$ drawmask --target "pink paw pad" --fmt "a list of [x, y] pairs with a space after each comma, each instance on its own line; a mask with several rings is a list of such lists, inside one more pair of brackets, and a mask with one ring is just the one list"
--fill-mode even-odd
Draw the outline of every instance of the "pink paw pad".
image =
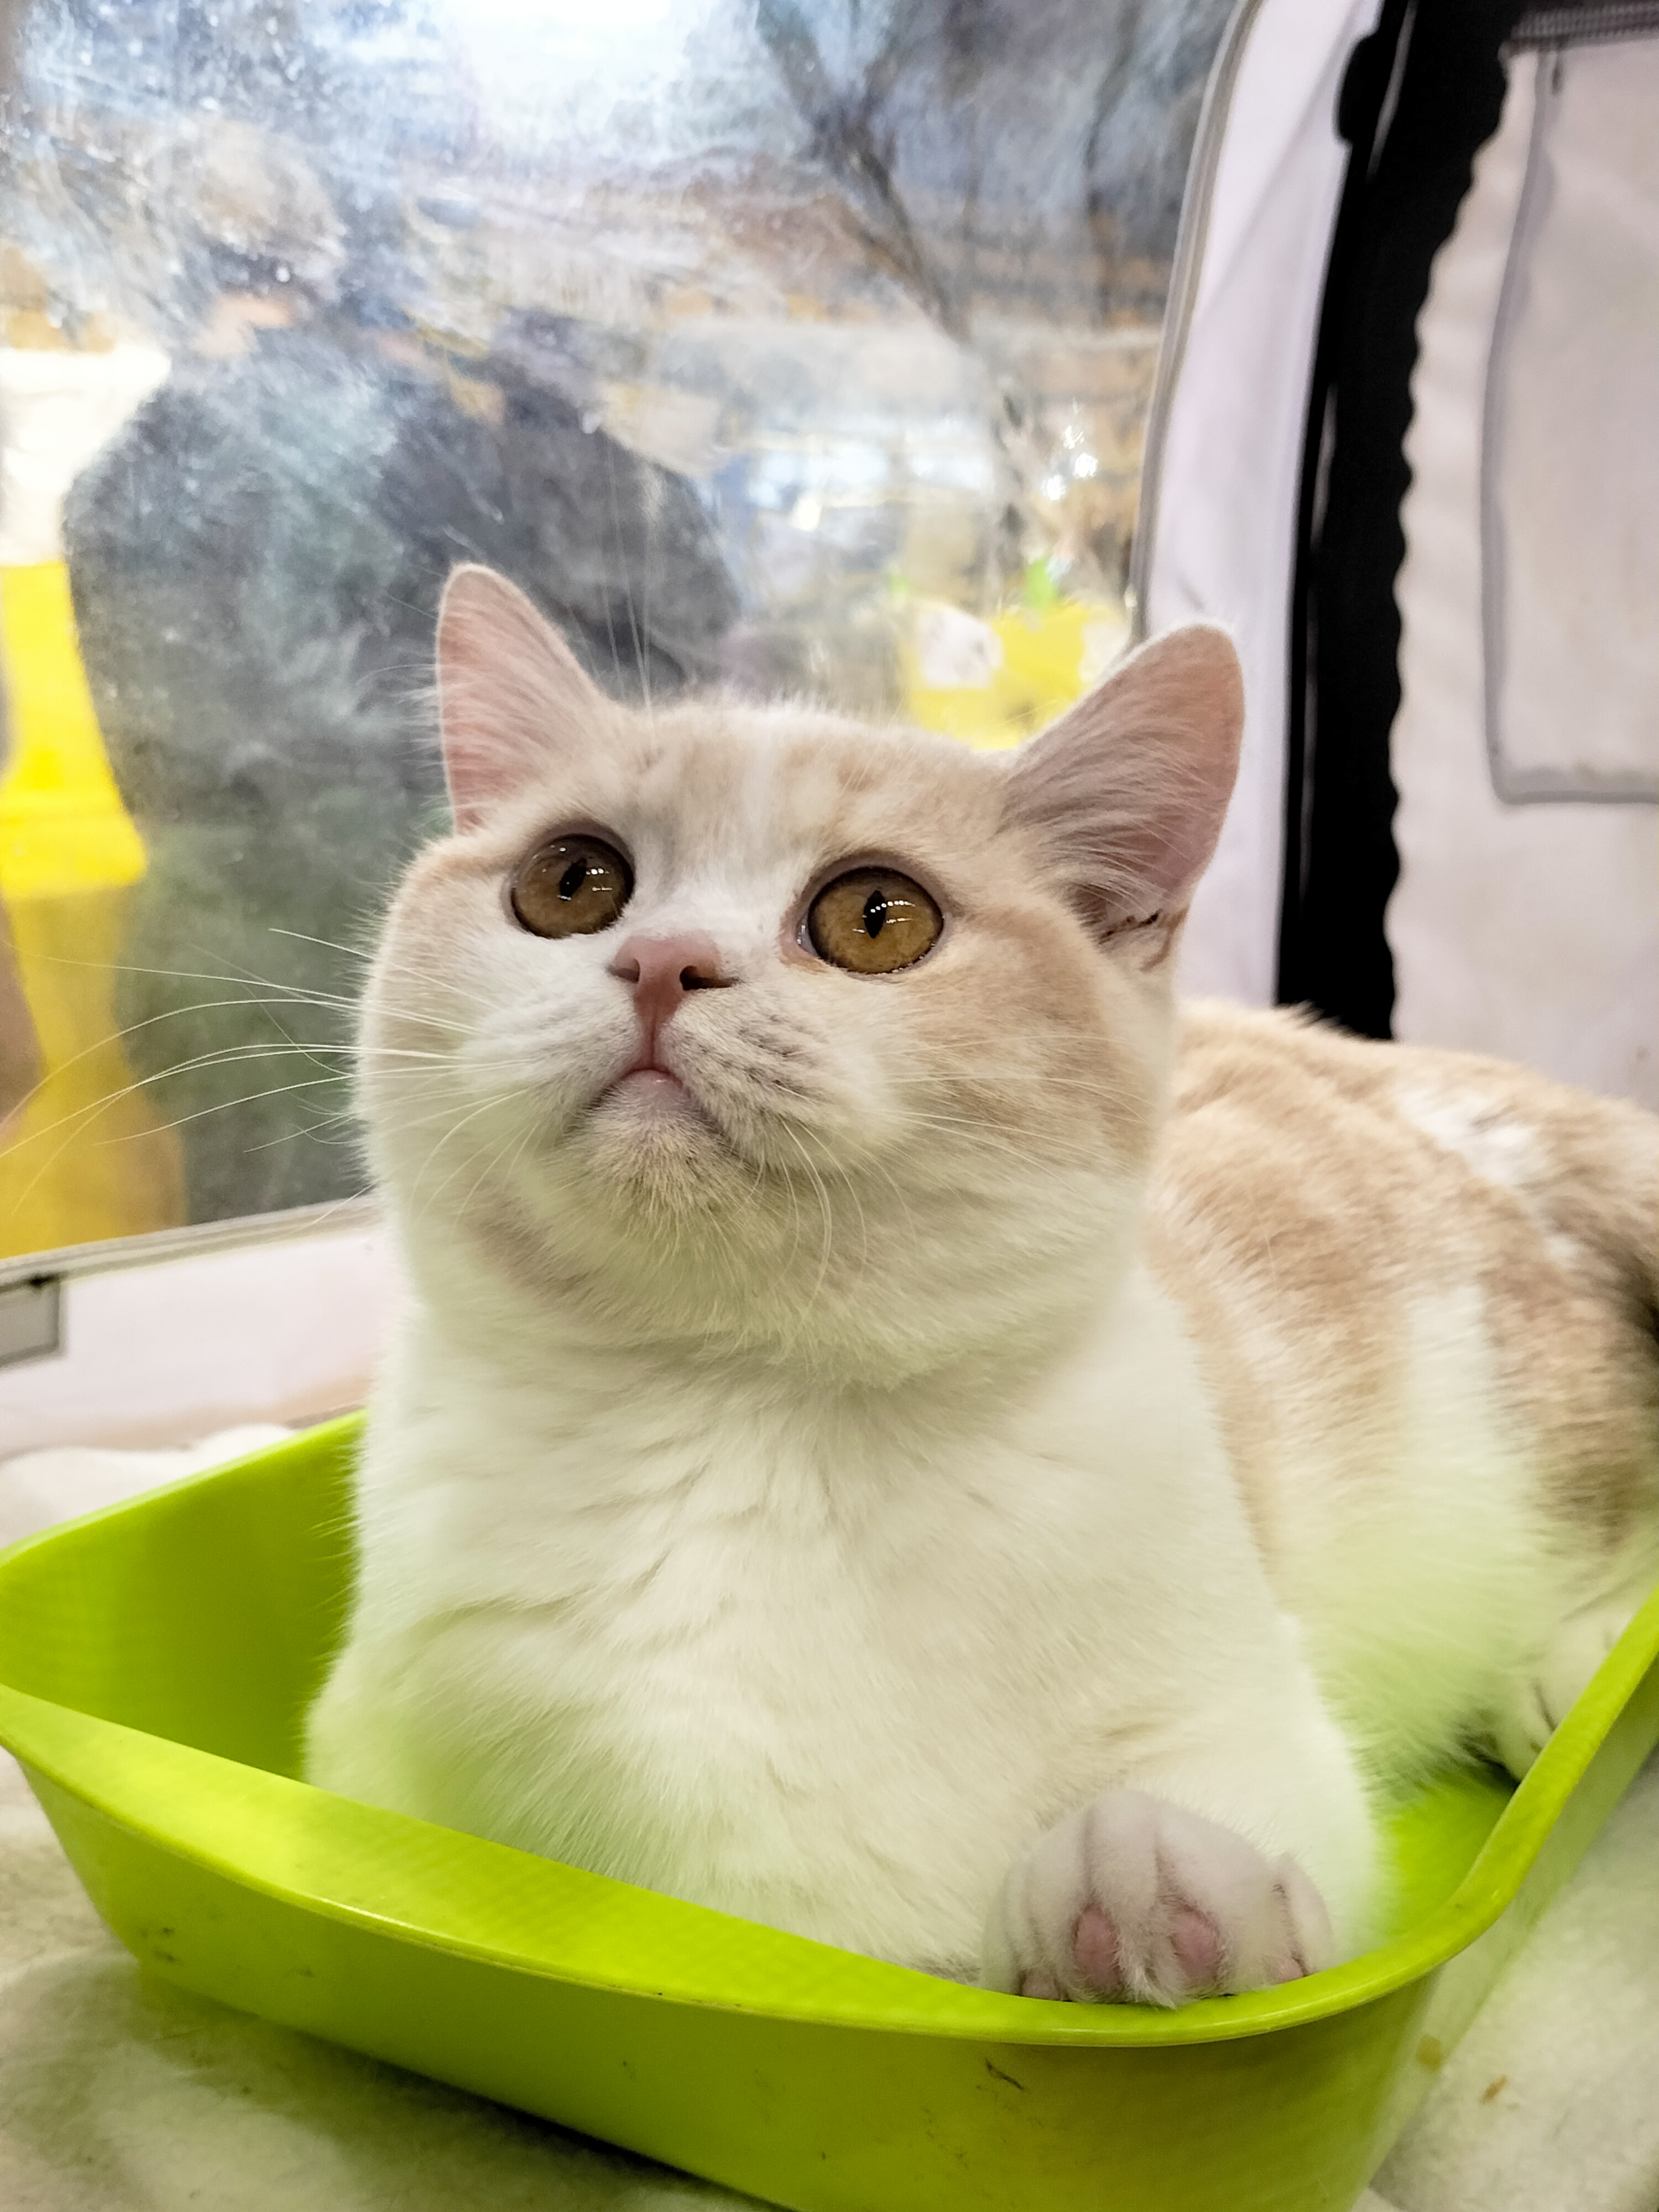
[[1224, 1966], [1223, 1947], [1217, 1928], [1206, 1915], [1188, 1905], [1178, 1908], [1171, 1923], [1170, 1939], [1175, 1959], [1189, 1988], [1194, 1990], [1214, 1990], [1221, 1985]]
[[1104, 1997], [1118, 1996], [1124, 1987], [1117, 1929], [1109, 1916], [1092, 1903], [1079, 1914], [1073, 1936], [1073, 1953], [1077, 1973], [1085, 1987]]

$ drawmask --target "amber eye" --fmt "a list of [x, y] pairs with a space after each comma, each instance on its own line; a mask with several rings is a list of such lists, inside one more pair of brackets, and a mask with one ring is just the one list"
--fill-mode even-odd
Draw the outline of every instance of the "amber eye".
[[549, 939], [598, 933], [617, 921], [632, 893], [633, 879], [628, 861], [614, 848], [595, 836], [574, 834], [550, 841], [532, 851], [520, 864], [511, 880], [510, 898], [514, 915], [526, 930]]
[[921, 958], [937, 942], [943, 927], [941, 914], [931, 896], [917, 883], [894, 870], [872, 866], [853, 870], [829, 884], [814, 898], [806, 919], [807, 936], [820, 957], [842, 968], [862, 974], [885, 974], [906, 968]]

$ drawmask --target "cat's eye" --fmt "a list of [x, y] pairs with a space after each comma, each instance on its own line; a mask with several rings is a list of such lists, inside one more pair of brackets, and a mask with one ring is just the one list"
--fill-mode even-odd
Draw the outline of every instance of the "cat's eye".
[[924, 957], [939, 939], [944, 924], [937, 903], [920, 884], [897, 871], [874, 866], [854, 869], [832, 881], [814, 897], [806, 916], [805, 933], [812, 949], [825, 961], [859, 974], [886, 974], [908, 967]]
[[628, 860], [613, 847], [595, 836], [576, 833], [550, 840], [535, 848], [520, 863], [511, 879], [509, 895], [513, 913], [525, 929], [549, 939], [596, 933], [609, 927], [619, 919], [633, 890], [633, 877]]

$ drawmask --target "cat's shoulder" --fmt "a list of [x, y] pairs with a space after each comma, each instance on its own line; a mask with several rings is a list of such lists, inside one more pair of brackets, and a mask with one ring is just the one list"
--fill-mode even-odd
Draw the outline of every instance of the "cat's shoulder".
[[1477, 1198], [1483, 1207], [1499, 1192], [1543, 1229], [1565, 1228], [1601, 1247], [1628, 1243], [1631, 1220], [1659, 1204], [1659, 1117], [1629, 1102], [1592, 1095], [1505, 1061], [1474, 1054], [1352, 1036], [1299, 1010], [1257, 1011], [1216, 1002], [1193, 1002], [1182, 1009], [1165, 1161], [1180, 1173], [1224, 1172], [1254, 1156], [1304, 1194], [1341, 1188], [1370, 1207], [1386, 1194], [1399, 1218]]
[[1218, 1103], [1271, 1114], [1304, 1100], [1409, 1125], [1444, 1148], [1472, 1158], [1505, 1131], [1529, 1131], [1553, 1148], [1608, 1147], [1620, 1157], [1632, 1146], [1646, 1154], [1659, 1139], [1659, 1117], [1631, 1102], [1590, 1094], [1509, 1061], [1474, 1053], [1355, 1036], [1299, 1008], [1254, 1009], [1219, 1001], [1194, 1000], [1181, 1008], [1173, 1103], [1178, 1113], [1191, 1113]]
[[1375, 1146], [1385, 1124], [1413, 1125], [1414, 1099], [1450, 1096], [1459, 1084], [1455, 1055], [1419, 1052], [1349, 1036], [1300, 1009], [1255, 1010], [1220, 1002], [1194, 1001], [1182, 1008], [1172, 1097], [1175, 1122], [1253, 1124], [1290, 1129], [1316, 1113], [1330, 1143], [1357, 1136]]

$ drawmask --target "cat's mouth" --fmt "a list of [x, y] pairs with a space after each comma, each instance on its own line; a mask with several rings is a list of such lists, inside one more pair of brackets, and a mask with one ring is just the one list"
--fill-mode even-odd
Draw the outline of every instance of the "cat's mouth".
[[681, 1119], [691, 1119], [708, 1126], [713, 1118], [679, 1070], [666, 1064], [658, 1038], [642, 1046], [632, 1062], [608, 1081], [593, 1099], [593, 1111], [637, 1121], [647, 1127]]
[[611, 1086], [613, 1092], [635, 1097], [665, 1097], [672, 1092], [684, 1092], [685, 1087], [680, 1078], [672, 1071], [653, 1065], [631, 1069]]
[[655, 1114], [698, 1109], [683, 1080], [672, 1071], [653, 1065], [630, 1069], [612, 1083], [602, 1095], [602, 1100], [617, 1102], [633, 1109]]

